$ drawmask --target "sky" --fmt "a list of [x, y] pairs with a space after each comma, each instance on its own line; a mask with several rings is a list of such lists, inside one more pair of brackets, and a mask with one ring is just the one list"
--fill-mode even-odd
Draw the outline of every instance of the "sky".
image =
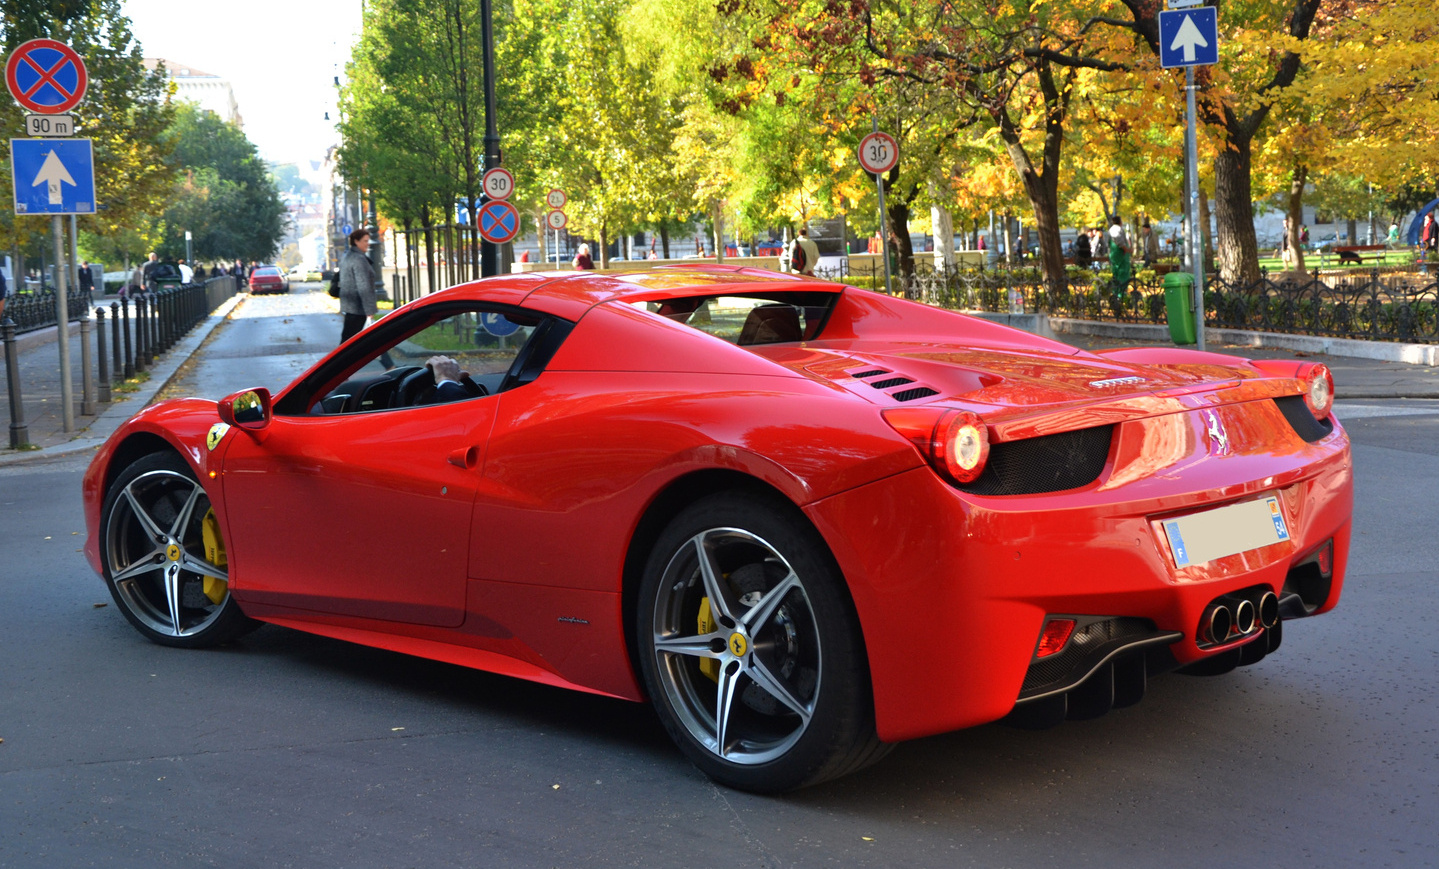
[[123, 0], [123, 7], [146, 57], [158, 57], [230, 80], [247, 135], [266, 160], [277, 162], [322, 160], [326, 147], [339, 142], [333, 119], [337, 118], [334, 76], [341, 75], [361, 26], [362, 0], [249, 0], [239, 3], [210, 0]]

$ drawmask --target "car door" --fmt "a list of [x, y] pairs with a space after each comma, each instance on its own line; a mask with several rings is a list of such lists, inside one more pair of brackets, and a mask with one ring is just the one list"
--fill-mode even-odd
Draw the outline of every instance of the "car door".
[[[323, 366], [307, 380], [326, 384], [322, 393], [277, 401], [275, 417], [261, 433], [235, 432], [223, 460], [234, 591], [239, 599], [253, 604], [426, 625], [457, 626], [464, 620], [467, 564], [473, 502], [498, 395], [483, 394], [446, 404], [393, 404], [438, 345], [475, 369], [474, 392], [498, 392], [515, 351], [464, 350], [487, 336], [479, 326], [484, 309], [465, 309], [437, 321], [401, 322], [379, 324], [349, 347], [358, 358], [336, 360], [331, 373]], [[420, 390], [405, 401], [426, 399]], [[383, 359], [396, 366], [385, 372]]]

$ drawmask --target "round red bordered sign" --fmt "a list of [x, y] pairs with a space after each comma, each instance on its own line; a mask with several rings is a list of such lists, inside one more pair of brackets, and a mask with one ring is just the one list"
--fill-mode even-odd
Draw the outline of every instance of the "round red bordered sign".
[[862, 139], [858, 152], [860, 165], [870, 174], [882, 174], [891, 170], [898, 161], [899, 154], [896, 140], [887, 133], [873, 132]]
[[547, 213], [546, 218], [546, 222], [549, 228], [557, 231], [564, 228], [567, 224], [567, 216], [564, 211], [556, 209]]
[[497, 244], [509, 243], [519, 232], [519, 215], [514, 206], [504, 200], [492, 200], [482, 205], [478, 213], [478, 221], [481, 236], [487, 241]]
[[82, 101], [88, 84], [88, 75], [83, 59], [69, 46], [54, 40], [41, 38], [24, 42], [10, 56], [6, 65], [6, 83], [16, 102], [29, 111], [44, 114], [60, 114], [68, 112]]
[[547, 193], [546, 200], [547, 204], [553, 209], [561, 209], [567, 202], [567, 195], [561, 188], [553, 188]]
[[482, 177], [482, 187], [489, 198], [495, 200], [504, 200], [509, 198], [515, 189], [515, 182], [512, 173], [500, 166], [486, 171]]

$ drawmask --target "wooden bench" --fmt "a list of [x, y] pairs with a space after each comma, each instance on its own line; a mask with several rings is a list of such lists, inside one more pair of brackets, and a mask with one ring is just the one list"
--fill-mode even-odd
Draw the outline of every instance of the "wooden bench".
[[[1388, 249], [1387, 244], [1374, 244], [1370, 245], [1352, 245], [1334, 246], [1333, 251], [1338, 256], [1340, 264], [1349, 263], [1356, 264], [1363, 264], [1362, 253], [1378, 252], [1371, 260], [1385, 260]], [[1323, 258], [1321, 253], [1321, 263]]]

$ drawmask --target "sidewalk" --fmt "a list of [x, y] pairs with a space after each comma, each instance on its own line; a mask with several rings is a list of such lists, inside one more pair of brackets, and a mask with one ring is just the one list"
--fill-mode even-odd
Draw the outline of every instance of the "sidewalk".
[[[75, 407], [75, 432], [64, 433], [56, 329], [52, 328], [24, 335], [19, 355], [28, 438], [34, 449], [9, 450], [10, 405], [7, 390], [0, 385], [0, 465], [91, 450], [99, 446], [119, 425], [151, 403], [212, 332], [246, 296], [237, 294], [220, 306], [149, 369], [150, 378], [133, 393], [116, 394], [111, 404], [96, 402], [96, 415], [81, 415], [82, 384], [79, 327], [72, 323], [69, 342]], [[1243, 340], [1245, 344], [1209, 342], [1210, 351], [1252, 358], [1280, 358], [1324, 362], [1333, 371], [1338, 399], [1439, 398], [1439, 367], [1368, 358], [1360, 358], [1273, 347], [1252, 347], [1244, 335], [1226, 331], [1222, 337]], [[1089, 335], [1071, 331], [1057, 333], [1057, 339], [1089, 351], [1126, 346], [1172, 346], [1159, 338], [1153, 327], [1102, 322]], [[1334, 342], [1333, 347], [1355, 342]]]
[[[5, 380], [3, 352], [0, 348], [0, 438], [0, 465], [91, 450], [97, 447], [125, 421], [145, 407], [245, 296], [239, 293], [227, 300], [147, 369], [149, 377], [135, 392], [113, 394], [111, 403], [95, 402], [95, 415], [82, 415], [82, 354], [79, 324], [69, 324], [68, 340], [74, 405], [74, 432], [64, 432], [57, 326], [17, 336], [24, 419], [31, 449], [10, 450], [11, 402]], [[89, 335], [92, 366], [95, 361], [94, 331]]]

